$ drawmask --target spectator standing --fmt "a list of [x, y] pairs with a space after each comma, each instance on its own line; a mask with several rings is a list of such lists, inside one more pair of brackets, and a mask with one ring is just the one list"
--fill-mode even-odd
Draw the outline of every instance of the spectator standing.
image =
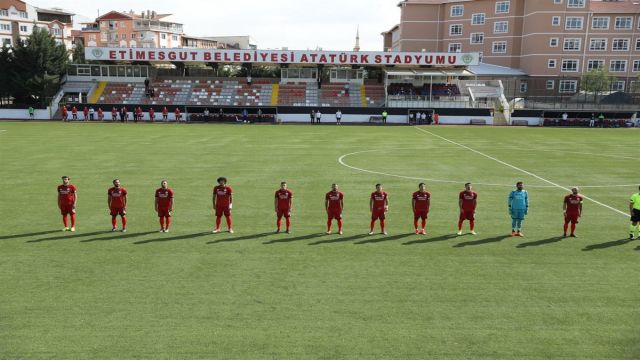
[[150, 108], [148, 112], [149, 112], [150, 123], [151, 122], [153, 123], [155, 119], [155, 112], [154, 108]]
[[89, 120], [93, 121], [95, 116], [95, 110], [92, 106], [89, 110]]
[[421, 123], [423, 124], [427, 124], [427, 114], [426, 112], [422, 112], [421, 115]]
[[85, 106], [83, 110], [83, 113], [84, 119], [82, 120], [86, 121], [88, 120], [89, 110], [87, 106]]
[[338, 109], [336, 113], [336, 121], [337, 125], [341, 125], [342, 113], [340, 109]]
[[250, 74], [247, 77], [247, 83], [250, 87], [252, 84], [252, 78]]
[[77, 120], [78, 118], [78, 111], [76, 106], [74, 105], [72, 108], [71, 113], [72, 111], [72, 118], [73, 120]]
[[218, 120], [221, 122], [225, 121], [224, 120], [224, 112], [222, 108], [221, 107], [218, 113]]
[[163, 121], [167, 121], [168, 123], [168, 110], [166, 106], [164, 108], [163, 106], [162, 113], [163, 117]]
[[242, 119], [243, 123], [249, 123], [248, 118], [248, 113], [247, 109], [243, 109], [242, 114]]
[[68, 110], [66, 105], [65, 104], [62, 108], [61, 112], [62, 114], [62, 118], [63, 122], [69, 121], [68, 120]]
[[350, 83], [346, 83], [344, 86], [344, 90], [346, 95], [349, 96], [350, 92]]
[[104, 120], [104, 113], [101, 107], [99, 107], [97, 111], [98, 117], [99, 122]]
[[263, 113], [261, 109], [259, 108], [257, 111], [257, 121], [259, 122], [263, 121], [262, 120]]
[[564, 124], [565, 126], [568, 119], [568, 115], [565, 111], [562, 115], [563, 126]]
[[382, 113], [382, 123], [385, 124], [386, 124], [388, 114], [386, 110], [385, 109]]
[[207, 109], [209, 108], [205, 108], [204, 112], [203, 112], [205, 119], [205, 121], [208, 121], [209, 119], [210, 111]]
[[591, 116], [589, 124], [590, 129], [591, 128], [595, 127], [595, 113], [592, 113]]
[[28, 109], [29, 117], [32, 121], [35, 117], [35, 111], [33, 107], [31, 105]]
[[176, 123], [179, 123], [182, 119], [182, 115], [179, 107], [176, 107], [175, 111], [175, 115]]
[[148, 94], [149, 94], [148, 90], [149, 92], [150, 81], [147, 77], [144, 81], [145, 89], [145, 93]]
[[116, 108], [117, 107], [112, 107], [111, 113], [112, 117], [112, 121], [114, 122], [117, 121], [117, 116], [118, 112]]
[[315, 120], [315, 111], [313, 110], [311, 110], [310, 115], [310, 119], [312, 124], [314, 124]]
[[604, 127], [605, 117], [603, 114], [604, 113], [601, 113], [598, 118], [598, 127]]
[[321, 123], [321, 119], [322, 115], [321, 111], [318, 109], [315, 114], [316, 116], [316, 121], [319, 125]]

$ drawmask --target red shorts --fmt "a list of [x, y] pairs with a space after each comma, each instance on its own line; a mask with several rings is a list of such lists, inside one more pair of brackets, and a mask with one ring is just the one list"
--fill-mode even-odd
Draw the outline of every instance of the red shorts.
[[331, 220], [333, 219], [340, 220], [342, 219], [342, 214], [341, 216], [342, 211], [338, 209], [328, 209], [328, 219]]
[[287, 218], [291, 217], [290, 209], [286, 209], [282, 208], [284, 209], [278, 209], [277, 212], [277, 217], [280, 218], [284, 217]]
[[74, 213], [73, 206], [72, 204], [64, 204], [60, 206], [61, 215], [69, 215]]
[[571, 213], [567, 212], [565, 215], [565, 222], [570, 222], [576, 224], [579, 222], [579, 217], [578, 213]]
[[469, 210], [463, 210], [460, 214], [459, 220], [467, 220], [471, 221], [475, 220], [475, 211]]
[[165, 209], [159, 208], [157, 211], [159, 217], [170, 217], [171, 215], [169, 209]]
[[376, 220], [380, 219], [381, 220], [385, 220], [385, 213], [384, 209], [374, 209], [372, 212], [371, 220]]
[[222, 207], [216, 207], [216, 216], [218, 217], [223, 216], [223, 215], [227, 217], [231, 214], [229, 206], [224, 206]]
[[424, 210], [425, 211], [414, 211], [414, 219], [421, 219], [426, 220], [428, 215], [428, 211]]
[[111, 208], [110, 211], [111, 216], [118, 216], [116, 215], [124, 216], [126, 215], [125, 210], [124, 208]]

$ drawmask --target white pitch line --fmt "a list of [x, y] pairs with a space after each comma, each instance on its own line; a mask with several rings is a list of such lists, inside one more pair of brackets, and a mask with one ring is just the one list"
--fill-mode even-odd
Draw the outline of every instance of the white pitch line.
[[[508, 167], [533, 177], [563, 190], [570, 191], [570, 189], [553, 182], [533, 173], [510, 164], [462, 144], [456, 142], [448, 139], [424, 129], [414, 126], [414, 128], [418, 130], [445, 141], [468, 150], [489, 159]], [[593, 202], [608, 209], [627, 217], [630, 215], [619, 210], [587, 196], [583, 195], [584, 198]]]

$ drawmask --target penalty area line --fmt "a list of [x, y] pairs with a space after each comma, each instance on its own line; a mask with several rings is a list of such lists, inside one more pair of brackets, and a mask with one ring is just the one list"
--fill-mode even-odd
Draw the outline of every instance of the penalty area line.
[[[422, 132], [457, 146], [463, 148], [476, 154], [494, 161], [499, 163], [505, 166], [528, 175], [556, 187], [568, 191], [572, 191], [568, 188], [553, 182], [538, 175], [513, 165], [503, 161], [465, 145], [446, 138], [424, 129], [414, 126], [414, 128]], [[619, 210], [601, 202], [587, 196], [583, 195], [584, 198], [590, 201], [615, 212], [622, 215], [626, 217], [630, 215], [629, 214]]]

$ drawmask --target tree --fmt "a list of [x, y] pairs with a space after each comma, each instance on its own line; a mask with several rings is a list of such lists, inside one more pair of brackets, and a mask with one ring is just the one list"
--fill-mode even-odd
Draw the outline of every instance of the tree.
[[600, 67], [590, 71], [582, 76], [581, 81], [581, 90], [595, 95], [595, 102], [597, 102], [599, 94], [604, 91], [609, 91], [613, 82], [615, 81], [615, 77], [611, 76], [606, 68]]
[[85, 50], [83, 45], [82, 42], [78, 41], [73, 51], [72, 58], [74, 64], [86, 64], [85, 54]]
[[64, 45], [56, 43], [54, 38], [46, 31], [34, 26], [33, 32], [26, 41], [18, 44], [13, 50], [13, 65], [9, 73], [10, 81], [13, 91], [13, 96], [16, 103], [45, 107], [58, 90], [60, 85], [60, 80], [66, 71], [69, 58]]
[[0, 105], [3, 105], [9, 103], [12, 94], [12, 90], [10, 82], [10, 71], [13, 66], [13, 50], [9, 47], [2, 47], [0, 50], [0, 68], [6, 71], [0, 71]]

